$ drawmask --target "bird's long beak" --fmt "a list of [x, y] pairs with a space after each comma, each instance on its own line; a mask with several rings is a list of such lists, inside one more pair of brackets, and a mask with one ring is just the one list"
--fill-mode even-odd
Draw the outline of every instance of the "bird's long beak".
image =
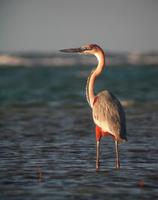
[[84, 50], [81, 48], [72, 48], [68, 49], [64, 49], [60, 50], [61, 52], [70, 53], [82, 53]]

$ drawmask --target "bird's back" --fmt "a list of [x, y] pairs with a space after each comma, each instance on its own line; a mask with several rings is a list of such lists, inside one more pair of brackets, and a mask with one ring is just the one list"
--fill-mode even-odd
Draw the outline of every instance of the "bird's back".
[[117, 98], [112, 94], [108, 91], [107, 90], [100, 92], [96, 97], [93, 104], [92, 110], [93, 114], [93, 118], [96, 125], [98, 125], [103, 131], [111, 133], [115, 138], [117, 140], [120, 142], [127, 139], [126, 136], [126, 126], [125, 113], [121, 104]]

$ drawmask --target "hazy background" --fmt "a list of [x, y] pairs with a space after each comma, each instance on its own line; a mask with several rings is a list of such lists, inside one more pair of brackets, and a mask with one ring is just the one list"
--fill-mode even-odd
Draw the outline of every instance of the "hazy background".
[[18, 0], [0, 0], [0, 51], [55, 51], [62, 48], [78, 46], [87, 43], [97, 43], [108, 50], [121, 51], [143, 51], [158, 50], [158, 0], [86, 0]]

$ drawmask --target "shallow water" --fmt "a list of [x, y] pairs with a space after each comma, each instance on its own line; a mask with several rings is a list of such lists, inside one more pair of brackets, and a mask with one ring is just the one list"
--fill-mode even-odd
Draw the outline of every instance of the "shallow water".
[[121, 170], [115, 170], [115, 154], [114, 143], [112, 139], [108, 137], [102, 139], [101, 148], [101, 165], [99, 173], [95, 171], [95, 136], [93, 123], [90, 110], [85, 98], [85, 89], [86, 79], [90, 69], [85, 67], [55, 68], [0, 68], [0, 153], [1, 157], [0, 164], [0, 193], [1, 199], [91, 199], [158, 199], [158, 127], [157, 123], [158, 115], [158, 95], [157, 91], [158, 81], [157, 76], [158, 68], [149, 66], [139, 66], [135, 67], [129, 66], [108, 67], [107, 70], [97, 81], [96, 88], [101, 89], [107, 88], [113, 92], [125, 105], [127, 120], [128, 142], [120, 145], [121, 161]]

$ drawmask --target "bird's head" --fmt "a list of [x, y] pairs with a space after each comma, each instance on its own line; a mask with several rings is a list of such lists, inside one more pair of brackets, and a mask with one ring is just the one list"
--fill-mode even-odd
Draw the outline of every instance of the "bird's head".
[[103, 52], [103, 51], [98, 45], [94, 44], [88, 44], [90, 45], [85, 45], [81, 47], [77, 48], [64, 49], [60, 50], [61, 52], [70, 53], [75, 53], [86, 54], [90, 54], [95, 55], [99, 53], [99, 52]]

